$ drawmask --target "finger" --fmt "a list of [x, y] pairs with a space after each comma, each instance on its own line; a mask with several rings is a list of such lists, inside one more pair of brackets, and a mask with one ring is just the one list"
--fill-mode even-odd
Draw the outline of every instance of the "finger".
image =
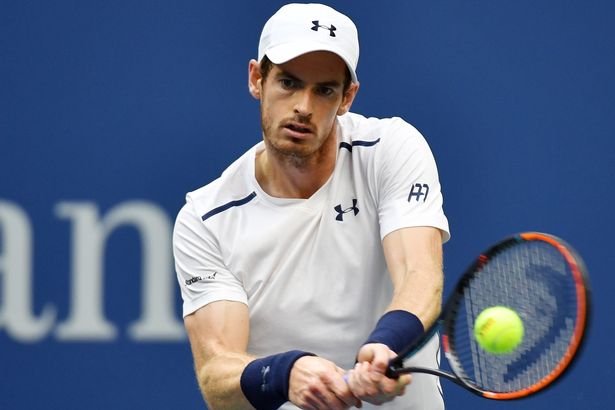
[[373, 371], [370, 364], [366, 362], [356, 364], [353, 374], [352, 393], [360, 399], [363, 399], [379, 394], [379, 380], [385, 376], [381, 374]]
[[338, 367], [337, 368], [337, 373], [342, 377], [343, 381], [347, 384], [350, 376], [351, 371], [352, 373], [352, 369], [351, 369], [348, 371], [346, 371]]
[[398, 379], [404, 386], [411, 384], [412, 380], [412, 376], [409, 374], [403, 374], [405, 375], [401, 375]]
[[362, 385], [372, 382], [371, 381], [370, 373], [369, 368], [370, 366], [368, 362], [360, 362], [356, 364], [353, 372], [354, 380], [357, 384]]
[[318, 387], [312, 386], [309, 389], [309, 393], [306, 397], [306, 400], [311, 407], [317, 410], [327, 408], [327, 404], [323, 396]]
[[306, 402], [304, 406], [301, 406], [302, 409], [307, 410], [318, 410], [323, 408], [324, 404], [320, 402], [321, 401], [315, 397], [317, 396], [310, 395], [305, 397], [305, 402]]
[[410, 383], [411, 379], [408, 375], [402, 375], [406, 377], [401, 377], [397, 379], [390, 379], [383, 377], [379, 386], [381, 392], [388, 396], [399, 396], [403, 395], [405, 391], [405, 387]]
[[345, 372], [342, 368], [337, 368], [337, 372], [339, 377], [332, 376], [328, 376], [324, 378], [325, 385], [329, 388], [330, 391], [334, 393], [337, 398], [342, 401], [345, 405], [350, 406], [356, 406], [360, 404], [360, 402], [352, 393], [348, 385], [344, 379]]
[[305, 399], [305, 403], [299, 405], [300, 408], [304, 410], [318, 410], [319, 408], [318, 406], [311, 398], [307, 397]]
[[343, 401], [338, 398], [334, 392], [330, 390], [326, 382], [324, 384], [320, 384], [318, 387], [314, 386], [309, 389], [313, 393], [315, 400], [318, 404], [320, 409], [344, 410], [350, 406], [346, 405]]

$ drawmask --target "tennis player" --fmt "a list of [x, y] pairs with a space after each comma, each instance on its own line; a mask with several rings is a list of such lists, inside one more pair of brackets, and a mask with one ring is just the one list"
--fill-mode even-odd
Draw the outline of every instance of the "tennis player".
[[[421, 133], [400, 118], [375, 119], [348, 112], [359, 88], [356, 72], [359, 50], [357, 30], [351, 19], [327, 6], [316, 4], [286, 4], [266, 22], [260, 38], [258, 60], [249, 61], [248, 90], [260, 103], [263, 140], [230, 165], [218, 179], [187, 195], [187, 202], [178, 215], [174, 231], [174, 257], [183, 300], [183, 314], [192, 349], [198, 382], [208, 406], [213, 409], [341, 409], [379, 405], [387, 409], [440, 409], [444, 407], [438, 379], [430, 375], [416, 375], [390, 379], [384, 375], [388, 359], [425, 330], [440, 312], [442, 285], [442, 245], [449, 237], [437, 169], [431, 152]], [[439, 342], [436, 336], [410, 359], [415, 365], [438, 366]]]

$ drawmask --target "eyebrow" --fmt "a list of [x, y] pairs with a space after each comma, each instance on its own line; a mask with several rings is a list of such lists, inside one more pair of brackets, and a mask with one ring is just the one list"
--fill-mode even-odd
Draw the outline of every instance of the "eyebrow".
[[[301, 84], [303, 84], [306, 82], [292, 74], [287, 71], [280, 69], [280, 70], [276, 75], [276, 77], [286, 77]], [[342, 86], [342, 83], [336, 80], [332, 80], [330, 81], [326, 81], [317, 83], [317, 86], [324, 87], [329, 87], [333, 88]]]

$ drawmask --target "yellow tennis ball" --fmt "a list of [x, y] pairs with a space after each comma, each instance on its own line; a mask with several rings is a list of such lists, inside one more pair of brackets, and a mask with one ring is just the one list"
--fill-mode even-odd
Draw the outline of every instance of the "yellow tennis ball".
[[504, 306], [494, 306], [485, 309], [480, 313], [476, 319], [474, 326], [474, 335], [479, 345], [488, 352], [495, 354], [502, 354], [509, 353], [516, 349], [523, 339], [524, 331], [523, 322], [517, 313], [513, 310]]

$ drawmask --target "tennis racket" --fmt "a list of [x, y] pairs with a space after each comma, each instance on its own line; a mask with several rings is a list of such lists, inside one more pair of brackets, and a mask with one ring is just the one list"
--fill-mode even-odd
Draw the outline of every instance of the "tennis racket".
[[[557, 237], [542, 233], [529, 232], [519, 234], [495, 244], [477, 258], [460, 279], [446, 303], [438, 320], [425, 334], [390, 361], [386, 376], [395, 377], [405, 373], [427, 373], [445, 378], [483, 397], [499, 400], [518, 399], [541, 391], [558, 379], [570, 365], [580, 349], [589, 319], [589, 291], [587, 274], [584, 263], [572, 247]], [[524, 335], [522, 341], [512, 352], [504, 354], [489, 353], [480, 346], [474, 336], [474, 321], [483, 310], [493, 306], [506, 306], [517, 312], [524, 324]], [[404, 367], [404, 359], [411, 357], [437, 330], [441, 330], [443, 350], [453, 372], [417, 367]]]

